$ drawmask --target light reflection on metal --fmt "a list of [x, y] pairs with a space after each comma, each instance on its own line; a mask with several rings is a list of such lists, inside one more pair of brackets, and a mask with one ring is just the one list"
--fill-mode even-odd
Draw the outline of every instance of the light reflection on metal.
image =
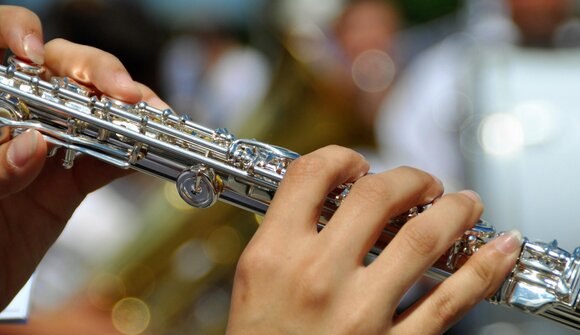
[[183, 200], [177, 191], [174, 184], [170, 182], [166, 182], [164, 186], [164, 195], [167, 202], [174, 208], [178, 210], [185, 211], [191, 211], [195, 209], [185, 202]]

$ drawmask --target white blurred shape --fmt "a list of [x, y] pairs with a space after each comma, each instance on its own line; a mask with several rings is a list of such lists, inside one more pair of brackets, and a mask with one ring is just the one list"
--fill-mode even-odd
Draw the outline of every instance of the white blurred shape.
[[555, 134], [557, 127], [558, 112], [554, 105], [546, 101], [524, 101], [516, 106], [513, 111], [513, 113], [518, 119], [522, 126], [524, 135], [524, 144], [528, 146], [531, 145], [537, 145], [548, 142]]
[[104, 187], [88, 195], [74, 213], [57, 242], [57, 243], [91, 261], [98, 262], [109, 259], [118, 252], [128, 240], [132, 239], [136, 232], [142, 228], [139, 221], [139, 212], [134, 203], [120, 194], [112, 187]]
[[522, 123], [515, 115], [502, 113], [496, 113], [487, 117], [481, 122], [479, 132], [479, 140], [483, 150], [489, 154], [496, 155], [508, 155], [513, 154], [521, 150], [524, 144], [524, 129]]
[[201, 278], [211, 271], [214, 265], [212, 261], [206, 256], [203, 250], [202, 242], [195, 240], [191, 240], [180, 247], [174, 256], [173, 261], [173, 268], [175, 272], [180, 278], [185, 280], [194, 281]]
[[316, 1], [306, 0], [287, 0], [282, 2], [278, 9], [278, 13], [279, 19], [285, 27], [290, 27], [302, 23], [312, 23], [324, 26], [328, 25], [340, 12], [344, 1], [342, 0], [320, 0]]
[[323, 31], [316, 24], [310, 23], [298, 23], [290, 29], [289, 33], [288, 48], [293, 57], [303, 62], [308, 63], [316, 61], [322, 58], [325, 54], [327, 42], [326, 41], [326, 37]]
[[477, 335], [495, 335], [499, 334], [508, 335], [524, 335], [524, 332], [520, 329], [514, 324], [505, 322], [498, 322], [486, 326], [477, 331]]

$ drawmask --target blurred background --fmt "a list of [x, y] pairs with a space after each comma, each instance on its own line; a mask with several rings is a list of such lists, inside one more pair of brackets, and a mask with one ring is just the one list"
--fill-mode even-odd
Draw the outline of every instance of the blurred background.
[[[368, 156], [375, 172], [400, 165], [416, 166], [440, 176], [449, 192], [469, 187], [479, 192], [486, 204], [485, 218], [501, 230], [518, 229], [532, 240], [557, 241], [570, 252], [579, 243], [580, 222], [576, 219], [580, 134], [576, 100], [580, 73], [580, 25], [578, 0], [192, 0], [22, 0], [0, 2], [24, 6], [36, 12], [44, 23], [46, 40], [61, 37], [108, 51], [121, 59], [135, 79], [151, 87], [180, 114], [190, 115], [194, 121], [209, 127], [226, 127], [239, 137], [247, 137], [286, 147], [303, 154], [329, 143], [351, 147]], [[34, 284], [31, 316], [27, 325], [0, 326], [1, 334], [144, 334], [167, 335], [224, 333], [236, 260], [258, 225], [256, 217], [222, 203], [203, 211], [189, 208], [178, 196], [174, 185], [136, 173], [88, 196], [39, 268]], [[483, 302], [447, 334], [572, 334], [557, 324]]]

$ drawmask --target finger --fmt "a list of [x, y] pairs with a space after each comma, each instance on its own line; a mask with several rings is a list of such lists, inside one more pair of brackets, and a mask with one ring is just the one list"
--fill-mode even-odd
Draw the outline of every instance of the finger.
[[0, 6], [0, 48], [10, 48], [17, 56], [28, 59], [37, 64], [44, 64], [44, 56], [43, 37], [40, 19], [39, 20], [38, 16], [29, 10], [18, 6]]
[[476, 253], [453, 275], [437, 286], [427, 295], [398, 317], [394, 329], [396, 334], [408, 334], [412, 333], [429, 334], [438, 334], [444, 331], [457, 321], [468, 311], [485, 298], [490, 296], [497, 291], [502, 282], [513, 268], [521, 249], [522, 237], [519, 232], [514, 231], [501, 236], [484, 246]]
[[142, 99], [150, 105], [154, 107], [162, 110], [164, 109], [171, 108], [165, 102], [161, 100], [157, 94], [147, 86], [141, 83], [137, 82], [138, 87], [142, 95]]
[[11, 132], [9, 127], [0, 127], [0, 145], [5, 143], [8, 142], [11, 138]]
[[328, 194], [341, 183], [355, 180], [368, 172], [368, 162], [359, 154], [352, 150], [336, 146], [328, 146], [301, 157], [291, 163], [275, 195], [262, 226], [264, 231], [271, 225], [283, 232], [298, 231], [304, 231], [313, 232], [318, 221], [321, 207]]
[[104, 51], [89, 46], [77, 44], [61, 39], [56, 39], [47, 43], [45, 47], [45, 65], [52, 73], [63, 76], [67, 76], [79, 82], [93, 86], [98, 90], [109, 96], [127, 103], [134, 103], [142, 100], [142, 94], [138, 84], [134, 82], [121, 62], [118, 58]]
[[[342, 246], [348, 245], [350, 248], [337, 248], [337, 257], [343, 258], [348, 257], [360, 264], [365, 256], [376, 241], [389, 219], [406, 211], [412, 207], [429, 203], [443, 193], [443, 187], [439, 180], [427, 173], [413, 168], [402, 167], [384, 173], [366, 176], [355, 182], [348, 196], [343, 202], [326, 228], [321, 232], [321, 236], [330, 244]], [[354, 247], [358, 257], [352, 257]]]
[[31, 183], [41, 171], [46, 157], [46, 144], [38, 131], [30, 130], [18, 136], [6, 143], [0, 145], [0, 199], [17, 192], [21, 190]]
[[428, 210], [407, 222], [374, 262], [366, 269], [369, 273], [371, 282], [376, 283], [378, 292], [385, 292], [382, 296], [377, 293], [376, 298], [380, 301], [386, 302], [388, 306], [396, 306], [404, 294], [417, 279], [443, 254], [447, 251], [452, 243], [475, 223], [483, 211], [483, 205], [476, 194], [472, 192], [461, 192], [444, 196]]
[[123, 169], [90, 156], [81, 156], [75, 160], [74, 172], [76, 185], [82, 194], [86, 195], [108, 184], [114, 180], [127, 175], [135, 171], [132, 169]]
[[47, 159], [41, 174], [31, 183], [27, 193], [28, 200], [36, 203], [43, 204], [42, 208], [43, 212], [48, 212], [56, 225], [67, 221], [87, 194], [122, 176], [127, 175], [130, 171], [121, 169], [90, 156], [82, 155], [76, 158], [72, 169], [66, 169], [62, 167], [64, 148], [55, 156]]

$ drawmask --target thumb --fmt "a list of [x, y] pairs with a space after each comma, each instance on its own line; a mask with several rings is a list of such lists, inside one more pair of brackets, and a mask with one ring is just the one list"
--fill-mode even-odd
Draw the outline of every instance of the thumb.
[[0, 199], [17, 192], [23, 189], [31, 183], [39, 174], [43, 166], [46, 156], [47, 146], [39, 132], [34, 130], [29, 130], [5, 143], [0, 146]]
[[39, 17], [31, 11], [25, 8], [18, 6], [8, 6], [4, 5], [0, 7], [0, 48], [9, 47], [17, 56], [29, 59], [37, 64], [43, 64], [44, 60], [44, 52], [42, 26]]

